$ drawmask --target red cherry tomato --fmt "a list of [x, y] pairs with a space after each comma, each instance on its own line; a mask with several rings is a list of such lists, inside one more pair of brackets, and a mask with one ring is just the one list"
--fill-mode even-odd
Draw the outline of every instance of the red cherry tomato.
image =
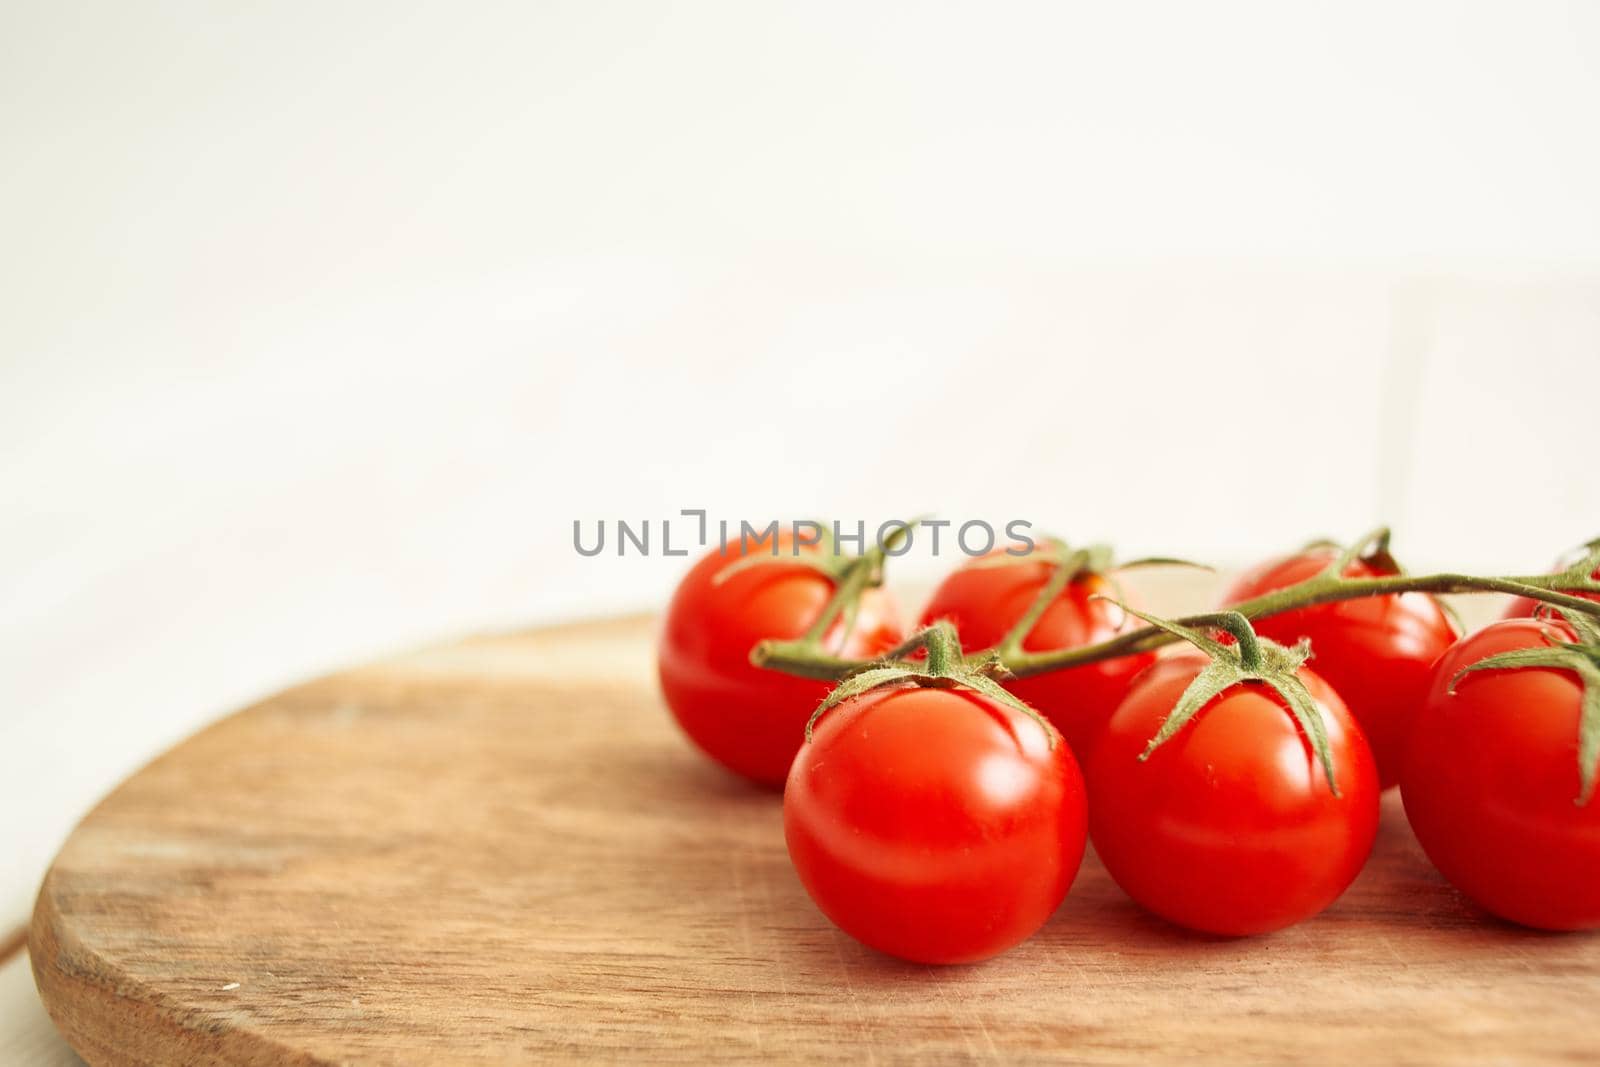
[[[742, 555], [738, 543], [730, 543], [726, 557], [717, 549], [698, 562], [680, 583], [667, 610], [658, 650], [658, 672], [665, 699], [681, 727], [702, 750], [726, 767], [758, 783], [780, 788], [804, 736], [805, 724], [832, 687], [827, 683], [754, 667], [747, 657], [761, 639], [798, 638], [819, 616], [835, 587], [831, 579], [814, 569], [781, 561], [791, 556], [792, 538], [781, 536], [777, 561], [744, 569], [718, 585], [716, 574]], [[854, 658], [872, 658], [894, 647], [903, 637], [892, 600], [881, 590], [868, 590], [862, 597], [854, 627], [846, 638], [841, 620], [830, 629], [826, 644], [833, 654]], [[749, 540], [750, 553], [771, 555], [771, 540]]]
[[1462, 675], [1452, 696], [1449, 685], [1461, 670], [1490, 656], [1516, 649], [1546, 646], [1548, 634], [1560, 641], [1574, 640], [1565, 623], [1507, 619], [1460, 640], [1437, 664], [1430, 691], [1412, 724], [1401, 786], [1407, 816], [1428, 857], [1453, 885], [1494, 915], [1528, 926], [1554, 930], [1600, 928], [1600, 799], [1579, 805], [1580, 775], [1577, 757], [1582, 687], [1573, 671], [1543, 668], [1481, 671]]
[[[944, 618], [953, 622], [967, 651], [995, 646], [1028, 609], [1054, 569], [1047, 560], [1013, 562], [1003, 566], [974, 566], [975, 561], [951, 573], [937, 588], [923, 614], [923, 626]], [[1155, 653], [1141, 653], [1006, 682], [1007, 689], [1044, 714], [1059, 729], [1080, 760], [1087, 760], [1091, 745], [1125, 693], [1132, 678], [1155, 660]], [[1092, 597], [1116, 595], [1111, 585], [1098, 574], [1076, 578], [1046, 610], [1022, 645], [1025, 651], [1050, 651], [1099, 642], [1142, 624], [1115, 604]]]
[[1331, 794], [1315, 752], [1277, 693], [1259, 682], [1234, 686], [1213, 699], [1144, 762], [1138, 758], [1207, 661], [1201, 656], [1165, 657], [1137, 681], [1097, 744], [1088, 769], [1092, 841], [1112, 878], [1139, 904], [1182, 927], [1225, 935], [1248, 935], [1276, 930], [1315, 915], [1338, 898], [1358, 874], [1372, 847], [1378, 819], [1378, 779], [1360, 730], [1335, 692], [1307, 669], [1299, 672], [1322, 714], [1340, 795]]
[[[1541, 602], [1525, 597], [1514, 597], [1508, 605], [1502, 617], [1509, 619], [1533, 617], [1540, 606]], [[1587, 545], [1571, 551], [1558, 560], [1551, 573], [1561, 573], [1583, 558], [1589, 550]], [[1574, 595], [1590, 600], [1600, 601], [1600, 594], [1579, 592]], [[1592, 573], [1591, 577], [1600, 580], [1600, 568]]]
[[784, 824], [789, 853], [802, 883], [822, 911], [845, 932], [879, 951], [923, 963], [968, 963], [997, 955], [1029, 937], [1054, 913], [1074, 879], [1084, 849], [1086, 813], [1081, 774], [1066, 744], [1050, 745], [1047, 729], [1025, 714], [969, 690], [904, 687], [868, 691], [827, 711], [794, 762], [784, 796]]
[[[1383, 789], [1397, 784], [1409, 718], [1428, 688], [1433, 663], [1458, 637], [1454, 626], [1436, 600], [1425, 594], [1409, 593], [1357, 599], [1287, 612], [1254, 620], [1257, 633], [1289, 646], [1303, 637], [1311, 639], [1312, 668], [1334, 688], [1358, 722], [1375, 758]], [[1314, 577], [1338, 556], [1335, 549], [1314, 549], [1264, 564], [1238, 579], [1224, 597], [1224, 605], [1232, 605]], [[1382, 573], [1359, 559], [1343, 572], [1347, 577], [1371, 577]]]

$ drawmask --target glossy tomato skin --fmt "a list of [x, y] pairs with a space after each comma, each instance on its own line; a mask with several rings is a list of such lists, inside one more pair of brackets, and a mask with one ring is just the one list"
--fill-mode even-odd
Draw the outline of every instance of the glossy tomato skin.
[[1461, 677], [1452, 696], [1449, 683], [1462, 669], [1489, 656], [1516, 649], [1545, 646], [1547, 633], [1567, 642], [1574, 639], [1564, 624], [1523, 619], [1498, 622], [1459, 641], [1438, 663], [1429, 693], [1413, 724], [1400, 788], [1407, 816], [1425, 852], [1447, 880], [1489, 912], [1522, 925], [1551, 930], [1600, 928], [1600, 800], [1579, 806], [1580, 777], [1577, 759], [1581, 686], [1573, 672], [1541, 668], [1476, 672]]
[[1045, 728], [1021, 713], [964, 689], [894, 688], [869, 691], [826, 712], [793, 764], [784, 797], [784, 824], [789, 853], [804, 887], [825, 914], [844, 931], [873, 948], [912, 961], [939, 964], [973, 962], [1001, 953], [1031, 936], [1055, 912], [1075, 877], [1084, 850], [1086, 819], [1082, 777], [1069, 748], [1058, 740], [1052, 749]]
[[[713, 581], [718, 572], [742, 554], [736, 541], [725, 556], [716, 548], [694, 566], [679, 585], [667, 609], [658, 647], [658, 674], [665, 699], [681, 728], [702, 750], [729, 769], [763, 785], [780, 789], [804, 737], [804, 726], [831, 688], [830, 684], [754, 667], [747, 657], [762, 638], [788, 639], [800, 636], [819, 615], [835, 588], [829, 577], [801, 565], [778, 562], [745, 569], [718, 585]], [[892, 601], [883, 590], [869, 590], [863, 595], [855, 626], [846, 639], [839, 623], [831, 629], [827, 645], [837, 655], [870, 659], [895, 646], [904, 636]], [[771, 542], [751, 540], [750, 552], [771, 554]], [[791, 539], [780, 539], [779, 560], [789, 558]]]
[[1137, 681], [1098, 743], [1088, 769], [1092, 841], [1112, 878], [1139, 904], [1174, 923], [1203, 932], [1234, 936], [1258, 934], [1283, 928], [1319, 913], [1341, 895], [1360, 871], [1372, 847], [1379, 817], [1376, 769], [1358, 726], [1333, 689], [1307, 669], [1300, 674], [1322, 711], [1340, 794], [1333, 796], [1311, 746], [1275, 692], [1256, 682], [1232, 688], [1215, 698], [1146, 761], [1137, 758], [1207, 661], [1202, 656], [1166, 656]]
[[[1428, 689], [1433, 662], [1457, 639], [1456, 628], [1435, 599], [1422, 593], [1356, 599], [1263, 617], [1253, 622], [1257, 633], [1289, 646], [1303, 637], [1311, 639], [1312, 669], [1335, 689], [1358, 722], [1375, 758], [1383, 789], [1397, 784], [1411, 716]], [[1228, 591], [1223, 602], [1229, 606], [1314, 577], [1337, 557], [1336, 549], [1315, 549], [1264, 564], [1241, 577]], [[1364, 561], [1356, 561], [1344, 572], [1347, 577], [1372, 577], [1380, 573]]]
[[[970, 651], [995, 646], [1028, 609], [1054, 569], [1048, 561], [1020, 561], [1001, 566], [974, 566], [981, 559], [952, 572], [935, 591], [922, 616], [923, 626], [944, 618], [954, 623], [964, 648]], [[1155, 661], [1155, 653], [1141, 653], [1006, 682], [1007, 688], [1053, 721], [1080, 760], [1086, 761], [1093, 741], [1126, 692], [1133, 677]], [[1103, 577], [1092, 575], [1073, 581], [1047, 609], [1023, 645], [1025, 651], [1044, 651], [1076, 647], [1105, 640], [1142, 624], [1113, 603], [1093, 597], [1117, 597], [1117, 593]]]

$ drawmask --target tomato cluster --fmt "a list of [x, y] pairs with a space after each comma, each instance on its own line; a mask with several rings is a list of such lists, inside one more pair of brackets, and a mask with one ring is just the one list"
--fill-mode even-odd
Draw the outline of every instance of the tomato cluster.
[[[1080, 665], [1005, 680], [1005, 691], [970, 674], [920, 673], [886, 593], [868, 588], [853, 612], [827, 628], [819, 647], [839, 658], [869, 660], [900, 646], [898, 668], [862, 670], [809, 723], [832, 683], [754, 666], [756, 644], [819, 630], [836, 581], [793, 555], [815, 547], [785, 543], [771, 561], [726, 572], [740, 551], [714, 552], [689, 571], [669, 606], [660, 646], [660, 678], [668, 704], [687, 734], [713, 758], [757, 783], [784, 787], [784, 832], [798, 877], [822, 911], [847, 933], [887, 953], [925, 963], [971, 962], [1005, 951], [1040, 929], [1068, 894], [1089, 838], [1110, 875], [1138, 904], [1180, 926], [1224, 936], [1266, 933], [1312, 917], [1333, 903], [1359, 874], [1376, 838], [1381, 790], [1399, 784], [1408, 816], [1426, 853], [1451, 882], [1493, 914], [1530, 926], [1564, 930], [1600, 926], [1600, 807], [1578, 751], [1585, 700], [1582, 634], [1557, 618], [1510, 618], [1463, 638], [1438, 600], [1423, 592], [1384, 593], [1265, 613], [1246, 631], [1166, 655], [1148, 643]], [[966, 651], [1004, 647], [1043, 654], [1106, 642], [1143, 626], [1103, 571], [1083, 566], [1060, 583], [1060, 557], [1004, 559], [994, 554], [955, 570], [935, 591], [920, 621], [954, 631]], [[1242, 606], [1334, 571], [1354, 580], [1396, 573], [1386, 551], [1368, 558], [1317, 546], [1250, 570], [1227, 590], [1219, 607]]]

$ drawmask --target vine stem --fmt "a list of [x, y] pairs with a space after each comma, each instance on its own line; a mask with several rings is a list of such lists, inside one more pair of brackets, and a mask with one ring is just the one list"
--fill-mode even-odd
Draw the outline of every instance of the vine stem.
[[[1437, 594], [1495, 592], [1519, 595], [1600, 615], [1600, 604], [1556, 590], [1554, 584], [1565, 579], [1562, 575], [1509, 578], [1488, 578], [1446, 573], [1431, 575], [1393, 575], [1351, 579], [1330, 573], [1233, 605], [1231, 610], [1252, 620], [1303, 608], [1368, 597], [1409, 592]], [[1028, 653], [1006, 660], [1005, 667], [1019, 677], [1059, 670], [1172, 644], [1177, 638], [1154, 627], [1145, 627], [1096, 644], [1057, 651]]]
[[830, 627], [847, 608], [855, 604], [874, 576], [874, 561], [866, 555], [852, 562], [845, 570], [823, 610], [798, 641], [818, 646]]
[[[846, 635], [852, 627], [862, 594], [867, 590], [882, 584], [885, 560], [924, 518], [918, 517], [901, 524], [880, 543], [847, 563], [836, 574], [834, 591], [815, 620], [800, 637], [787, 641], [764, 640], [751, 650], [750, 660], [754, 665], [819, 680], [836, 680], [870, 662], [839, 657], [829, 652], [824, 643], [828, 631], [842, 615], [846, 620]], [[913, 649], [902, 645], [883, 658], [899, 658]], [[825, 533], [829, 548], [833, 549], [831, 535]]]
[[[1402, 593], [1456, 594], [1494, 592], [1524, 597], [1600, 617], [1600, 604], [1568, 592], [1600, 593], [1600, 582], [1574, 569], [1557, 574], [1510, 577], [1483, 577], [1454, 573], [1415, 575], [1401, 574], [1354, 578], [1326, 572], [1297, 584], [1230, 606], [1230, 610], [1252, 620], [1308, 607], [1368, 597]], [[1031, 652], [1014, 649], [983, 650], [969, 654], [968, 659], [999, 657], [1001, 665], [1014, 677], [1027, 677], [1149, 651], [1180, 639], [1156, 627], [1147, 626], [1098, 643], [1067, 649]], [[825, 680], [838, 679], [867, 665], [869, 661], [838, 658], [801, 646], [802, 642], [762, 642], [752, 653], [752, 663], [787, 673]]]
[[1024, 642], [1041, 620], [1044, 614], [1077, 575], [1089, 566], [1089, 553], [1084, 550], [1070, 551], [1062, 541], [1051, 539], [1050, 545], [1055, 558], [1055, 564], [1048, 579], [1040, 588], [1024, 614], [1011, 627], [994, 648], [995, 655], [1003, 661], [1021, 656]]

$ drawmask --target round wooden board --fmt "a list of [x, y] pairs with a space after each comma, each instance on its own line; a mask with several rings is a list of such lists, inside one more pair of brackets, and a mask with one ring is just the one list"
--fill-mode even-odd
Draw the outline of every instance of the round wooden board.
[[1222, 1061], [1594, 1061], [1600, 1027], [1600, 937], [1537, 935], [1488, 920], [1447, 887], [1423, 860], [1392, 797], [1373, 861], [1351, 891], [1325, 915], [1274, 936], [1234, 941], [1194, 937], [1143, 914], [1120, 894], [1091, 854], [1061, 912], [1028, 944], [986, 965], [935, 969], [884, 958], [836, 931], [810, 904], [785, 858], [778, 796], [747, 787], [706, 762], [679, 736], [655, 693], [650, 620], [632, 619], [469, 640], [312, 682], [234, 715], [188, 740], [122, 785], [86, 818], [65, 845], [41, 889], [29, 945], [39, 987], [57, 1026], [90, 1063], [496, 1062], [542, 1060], [926, 1062], [1053, 1059], [1102, 1062], [1204, 1057]]

